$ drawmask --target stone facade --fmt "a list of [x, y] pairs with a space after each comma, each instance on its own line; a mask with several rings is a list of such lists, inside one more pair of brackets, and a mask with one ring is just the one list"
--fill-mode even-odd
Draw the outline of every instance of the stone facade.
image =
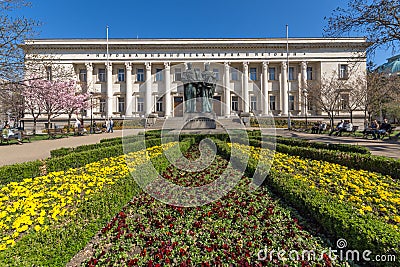
[[[71, 78], [77, 80], [84, 91], [91, 92], [97, 105], [87, 115], [91, 113], [98, 117], [120, 116], [122, 117], [141, 116], [152, 113], [167, 117], [182, 116], [183, 86], [180, 77], [185, 68], [185, 63], [191, 62], [194, 68], [203, 69], [205, 63], [210, 63], [210, 69], [216, 73], [218, 80], [214, 98], [222, 103], [213, 105], [216, 116], [228, 116], [240, 111], [263, 115], [271, 114], [279, 116], [304, 116], [306, 112], [310, 115], [322, 115], [319, 111], [307, 106], [307, 83], [311, 80], [321, 80], [324, 75], [338, 75], [337, 79], [349, 77], [340, 77], [350, 65], [357, 74], [365, 75], [366, 63], [365, 52], [367, 45], [364, 38], [341, 38], [337, 39], [315, 38], [292, 38], [288, 40], [289, 56], [286, 52], [287, 40], [283, 38], [253, 39], [111, 39], [107, 41], [103, 39], [57, 39], [27, 40], [24, 45], [27, 63], [35, 62], [46, 66], [46, 70], [56, 72], [59, 66], [71, 71]], [[49, 76], [58, 77], [55, 72]]]

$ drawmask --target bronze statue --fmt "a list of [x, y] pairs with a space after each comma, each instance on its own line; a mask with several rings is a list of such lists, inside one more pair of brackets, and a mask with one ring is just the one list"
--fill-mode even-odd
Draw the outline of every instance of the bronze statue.
[[184, 84], [184, 90], [185, 108], [185, 112], [189, 113], [196, 112], [196, 107], [197, 87], [195, 86], [196, 76], [196, 75], [194, 71], [191, 67], [191, 63], [187, 63], [187, 70], [183, 72], [182, 77], [182, 81]]
[[213, 111], [212, 104], [213, 96], [215, 91], [216, 83], [216, 76], [214, 72], [209, 69], [210, 68], [209, 64], [205, 64], [205, 70], [202, 74], [203, 77], [202, 90], [201, 94], [203, 103], [202, 108], [202, 112], [206, 112], [208, 113]]

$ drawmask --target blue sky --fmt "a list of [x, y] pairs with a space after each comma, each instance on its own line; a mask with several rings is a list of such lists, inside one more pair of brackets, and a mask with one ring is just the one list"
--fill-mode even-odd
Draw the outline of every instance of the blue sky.
[[[32, 6], [18, 11], [19, 14], [42, 21], [38, 38], [105, 38], [107, 24], [109, 28], [109, 38], [209, 38], [231, 37], [235, 38], [270, 37], [286, 37], [285, 24], [289, 24], [289, 37], [321, 37], [323, 33], [323, 28], [326, 24], [324, 17], [329, 16], [337, 6], [344, 5], [345, 1], [341, 0], [300, 0], [292, 1], [248, 0], [208, 0], [196, 1], [172, 0], [168, 1], [124, 0], [109, 1], [103, 0], [32, 0]], [[375, 56], [370, 58], [376, 64], [382, 64], [392, 55], [390, 51], [378, 51]]]

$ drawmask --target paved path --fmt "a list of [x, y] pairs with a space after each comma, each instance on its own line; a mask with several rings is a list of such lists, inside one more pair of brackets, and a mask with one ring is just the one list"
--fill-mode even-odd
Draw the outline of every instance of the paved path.
[[331, 136], [324, 134], [320, 135], [301, 132], [289, 131], [285, 129], [277, 129], [275, 134], [287, 137], [293, 137], [298, 138], [307, 139], [311, 141], [315, 141], [327, 143], [337, 143], [358, 145], [367, 147], [373, 155], [377, 155], [390, 157], [400, 159], [400, 141], [384, 140], [386, 141], [378, 140], [364, 139], [360, 137], [346, 136], [339, 137], [335, 136]]
[[58, 148], [65, 147], [76, 147], [81, 145], [98, 143], [102, 139], [104, 139], [122, 136], [122, 130], [116, 130], [112, 133], [95, 134], [84, 136], [71, 136], [67, 138], [63, 138], [50, 140], [32, 141], [34, 142], [28, 143], [24, 142], [23, 145], [18, 145], [14, 143], [13, 144], [0, 146], [0, 166], [36, 160], [37, 159], [44, 159], [50, 157], [50, 151]]

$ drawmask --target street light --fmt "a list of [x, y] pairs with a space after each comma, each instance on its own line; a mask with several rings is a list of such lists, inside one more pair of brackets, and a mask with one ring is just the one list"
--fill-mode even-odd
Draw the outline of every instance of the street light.
[[307, 96], [308, 98], [308, 92], [306, 88], [303, 89], [304, 99], [304, 105], [305, 113], [305, 117], [306, 131], [308, 128], [308, 113], [307, 115], [308, 111], [308, 101]]

